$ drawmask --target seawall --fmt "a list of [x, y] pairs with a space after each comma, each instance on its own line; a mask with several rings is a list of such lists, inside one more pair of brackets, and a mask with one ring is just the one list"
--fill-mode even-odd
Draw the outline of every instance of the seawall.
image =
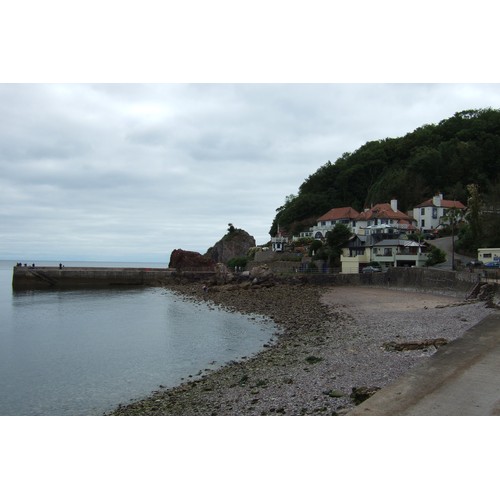
[[75, 288], [90, 288], [120, 286], [151, 286], [158, 285], [172, 275], [175, 270], [164, 268], [123, 268], [77, 267], [38, 267], [14, 266], [12, 285], [14, 290]]
[[482, 282], [481, 274], [440, 270], [429, 268], [390, 268], [386, 272], [365, 274], [327, 274], [317, 273], [308, 275], [308, 282], [315, 284], [356, 285], [370, 285], [392, 287], [401, 289], [424, 290], [446, 294], [452, 294], [460, 296], [464, 296], [471, 292], [477, 284]]
[[[188, 281], [194, 282], [212, 280], [217, 276], [214, 272], [192, 271], [181, 272], [171, 268], [110, 268], [88, 267], [38, 267], [16, 266], [13, 270], [13, 278], [12, 285], [14, 290], [47, 289], [94, 288], [120, 286], [160, 286], [171, 282]], [[287, 273], [275, 276], [278, 281], [288, 282], [290, 279], [295, 280], [299, 275], [301, 281], [312, 284], [341, 286], [346, 285], [370, 285], [411, 290], [421, 290], [453, 295], [464, 298], [471, 295], [480, 284], [487, 281], [478, 273], [445, 271], [425, 268], [390, 268], [387, 272], [367, 274], [313, 273]]]

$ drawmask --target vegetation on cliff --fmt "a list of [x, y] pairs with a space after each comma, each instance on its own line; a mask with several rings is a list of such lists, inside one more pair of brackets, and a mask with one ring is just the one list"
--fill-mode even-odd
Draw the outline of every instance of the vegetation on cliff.
[[[231, 261], [233, 266], [238, 265], [244, 266], [243, 261], [240, 263], [239, 259], [241, 260], [246, 258], [249, 249], [256, 246], [255, 238], [242, 229], [235, 228], [233, 224], [229, 222], [227, 233], [212, 247], [207, 250], [205, 256], [211, 259], [215, 262], [220, 262], [227, 264]], [[238, 260], [238, 264], [234, 264], [235, 259]]]
[[[498, 207], [500, 203], [500, 110], [487, 108], [457, 112], [453, 116], [438, 123], [424, 125], [400, 138], [389, 138], [368, 142], [352, 153], [345, 153], [333, 163], [329, 161], [306, 179], [299, 188], [298, 194], [288, 196], [284, 205], [278, 208], [270, 232], [274, 236], [279, 228], [294, 234], [313, 224], [317, 218], [333, 207], [351, 206], [359, 211], [370, 205], [396, 198], [402, 211], [409, 210], [439, 192], [444, 193], [446, 198], [455, 199], [467, 204], [469, 196], [467, 186], [472, 184], [478, 186], [485, 207]], [[491, 220], [497, 210], [493, 209], [483, 222], [485, 227], [497, 223], [497, 219]], [[490, 237], [488, 245], [495, 243], [497, 239]], [[482, 236], [492, 235], [488, 230]]]

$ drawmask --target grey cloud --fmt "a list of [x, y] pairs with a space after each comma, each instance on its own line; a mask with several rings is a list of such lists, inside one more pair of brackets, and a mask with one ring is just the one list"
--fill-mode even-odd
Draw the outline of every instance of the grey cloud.
[[463, 109], [500, 106], [500, 85], [366, 85], [293, 84], [125, 85], [0, 85], [0, 258], [13, 258], [62, 255], [96, 259], [138, 260], [168, 257], [173, 247], [204, 251], [222, 236], [229, 221], [253, 234], [259, 243], [265, 243], [275, 210], [314, 170], [369, 141], [403, 135], [426, 123], [437, 122]]

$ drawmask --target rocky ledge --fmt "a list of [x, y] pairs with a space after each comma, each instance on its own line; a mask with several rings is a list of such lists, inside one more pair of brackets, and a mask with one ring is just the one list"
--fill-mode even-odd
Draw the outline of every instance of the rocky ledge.
[[[443, 344], [461, 335], [490, 313], [482, 301], [458, 302], [455, 298], [371, 287], [319, 287], [300, 283], [258, 285], [247, 283], [212, 286], [206, 293], [200, 284], [169, 284], [168, 288], [192, 300], [207, 300], [218, 306], [251, 314], [266, 315], [281, 328], [281, 333], [255, 357], [235, 362], [172, 389], [156, 391], [147, 399], [118, 407], [111, 415], [179, 415], [184, 416], [209, 415], [342, 415], [433, 353]], [[388, 349], [387, 346], [411, 344], [411, 349]]]

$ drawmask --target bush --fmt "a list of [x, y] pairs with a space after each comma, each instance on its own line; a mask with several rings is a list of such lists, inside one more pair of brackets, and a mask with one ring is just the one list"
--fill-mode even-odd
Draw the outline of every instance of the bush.
[[249, 259], [246, 257], [236, 257], [231, 259], [230, 259], [227, 264], [228, 268], [235, 268], [237, 267], [241, 268], [245, 268], [247, 264]]
[[314, 253], [315, 256], [317, 254], [319, 250], [323, 248], [323, 243], [319, 240], [314, 240], [309, 246], [309, 256], [313, 256], [313, 251]]
[[427, 267], [436, 265], [437, 264], [442, 263], [446, 261], [446, 253], [440, 249], [436, 247], [432, 246], [430, 251], [428, 253], [427, 260], [425, 264]]

